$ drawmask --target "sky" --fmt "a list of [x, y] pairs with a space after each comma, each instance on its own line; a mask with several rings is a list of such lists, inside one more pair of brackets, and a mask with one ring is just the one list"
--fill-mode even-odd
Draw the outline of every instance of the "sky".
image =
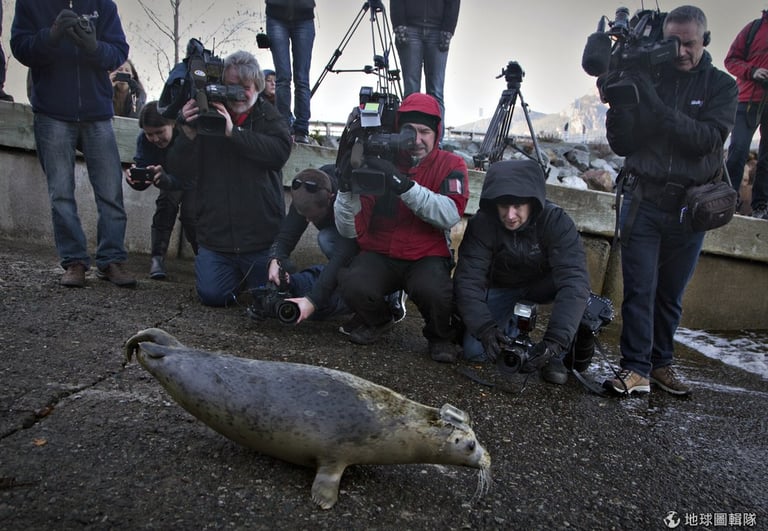
[[[585, 95], [596, 94], [595, 80], [581, 69], [581, 59], [587, 36], [596, 30], [599, 19], [604, 15], [612, 20], [617, 7], [624, 5], [633, 13], [643, 7], [667, 12], [681, 4], [666, 0], [618, 3], [613, 0], [540, 0], [529, 2], [510, 0], [464, 0], [461, 5], [458, 23], [448, 56], [445, 90], [446, 125], [457, 126], [493, 115], [506, 82], [503, 78], [495, 79], [510, 61], [517, 61], [526, 73], [519, 91], [531, 111], [553, 113], [564, 111], [575, 100]], [[354, 0], [316, 0], [316, 36], [309, 82], [313, 88], [358, 17], [360, 22], [343, 47], [332, 70], [360, 70], [373, 63], [374, 47], [381, 53], [378, 31], [388, 17], [388, 0], [382, 0], [386, 11], [375, 13], [375, 20], [371, 22], [372, 9], [363, 9], [367, 2]], [[263, 68], [272, 68], [270, 51], [256, 48], [255, 33], [263, 23], [263, 1], [210, 0], [205, 3], [191, 0], [182, 4], [183, 28], [189, 28], [183, 42], [192, 37], [203, 38], [206, 48], [213, 45], [212, 29], [223, 19], [249, 18], [251, 29], [242, 33], [237, 47], [253, 52]], [[707, 14], [712, 41], [708, 48], [716, 67], [724, 69], [723, 61], [731, 43], [738, 32], [768, 6], [766, 1], [742, 0], [690, 0]], [[352, 108], [357, 104], [360, 87], [375, 85], [377, 76], [360, 72], [329, 72], [318, 86], [311, 102], [312, 120], [343, 122]], [[147, 36], [158, 32], [147, 20], [136, 0], [116, 0], [131, 49], [131, 56], [152, 99], [159, 97], [163, 78], [157, 68], [157, 52], [146, 44]], [[26, 68], [10, 58], [6, 90], [19, 101], [26, 102], [25, 87]], [[5, 0], [2, 42], [6, 55], [11, 55], [9, 42], [14, 2]], [[152, 1], [158, 10], [165, 8], [167, 2]], [[235, 50], [223, 48], [214, 50], [223, 55]], [[241, 14], [248, 9], [254, 16]]]

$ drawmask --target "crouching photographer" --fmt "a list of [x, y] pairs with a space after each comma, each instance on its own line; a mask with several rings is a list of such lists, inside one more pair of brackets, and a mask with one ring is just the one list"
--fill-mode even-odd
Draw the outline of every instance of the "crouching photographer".
[[405, 290], [426, 321], [423, 331], [433, 361], [454, 362], [457, 356], [451, 324], [452, 304], [450, 229], [461, 219], [469, 197], [466, 163], [458, 156], [440, 149], [436, 142], [442, 129], [439, 106], [434, 97], [416, 92], [404, 99], [396, 113], [395, 130], [401, 132], [406, 127], [415, 131], [415, 138], [408, 149], [398, 149], [390, 158], [366, 154], [364, 159], [365, 167], [386, 181], [386, 190], [379, 196], [352, 190], [353, 170], [351, 140], [356, 144], [355, 132], [347, 129], [339, 153], [340, 188], [334, 205], [337, 228], [343, 237], [357, 238], [360, 250], [349, 266], [339, 271], [339, 290], [345, 301], [361, 321], [361, 325], [349, 333], [350, 341], [359, 344], [375, 343], [395, 324], [386, 296], [398, 290]]
[[[576, 352], [585, 352], [585, 342], [594, 346], [591, 332], [577, 334], [590, 292], [585, 253], [575, 224], [565, 211], [545, 198], [545, 175], [540, 165], [532, 160], [494, 162], [487, 172], [480, 198], [480, 209], [468, 222], [459, 251], [459, 257], [454, 277], [454, 290], [458, 311], [466, 328], [463, 340], [464, 358], [470, 361], [495, 362], [501, 357], [501, 365], [509, 370], [540, 371], [544, 380], [558, 385], [567, 382], [567, 370], [564, 358], [576, 337]], [[553, 303], [551, 315], [541, 341], [533, 344], [528, 335], [536, 322], [530, 304], [519, 304], [524, 301], [531, 303]]]

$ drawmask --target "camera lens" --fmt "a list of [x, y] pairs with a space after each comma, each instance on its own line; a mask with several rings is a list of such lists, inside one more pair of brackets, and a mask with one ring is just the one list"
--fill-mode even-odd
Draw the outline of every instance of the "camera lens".
[[518, 352], [513, 348], [506, 349], [503, 349], [500, 355], [500, 362], [499, 367], [503, 372], [511, 374], [519, 372], [522, 367], [523, 361]]
[[300, 309], [296, 303], [284, 300], [277, 304], [275, 309], [275, 313], [279, 321], [285, 324], [293, 324], [297, 322], [300, 316]]

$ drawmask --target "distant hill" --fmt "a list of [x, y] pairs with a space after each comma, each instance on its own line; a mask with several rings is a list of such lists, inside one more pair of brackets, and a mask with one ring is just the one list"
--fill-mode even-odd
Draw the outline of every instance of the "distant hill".
[[[566, 138], [581, 138], [587, 141], [605, 139], [605, 115], [608, 107], [595, 95], [586, 95], [577, 99], [567, 108], [557, 113], [549, 114], [541, 113], [529, 108], [529, 114], [534, 131], [539, 136], [556, 136]], [[518, 104], [514, 110], [510, 130], [513, 135], [528, 135], [529, 132], [522, 107]], [[492, 118], [490, 117], [451, 128], [455, 131], [483, 133], [487, 130]]]

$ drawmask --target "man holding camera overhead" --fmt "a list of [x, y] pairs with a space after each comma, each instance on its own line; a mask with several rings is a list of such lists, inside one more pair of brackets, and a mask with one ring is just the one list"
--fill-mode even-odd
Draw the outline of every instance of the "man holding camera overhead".
[[737, 100], [737, 85], [731, 77], [713, 66], [711, 56], [704, 49], [710, 40], [705, 13], [695, 6], [681, 6], [668, 13], [663, 22], [663, 38], [679, 40], [678, 52], [668, 64], [659, 65], [659, 81], [654, 83], [647, 68], [642, 66], [627, 70], [625, 74], [635, 87], [637, 98], [634, 103], [610, 101], [606, 119], [607, 139], [614, 152], [625, 157], [623, 176], [624, 196], [620, 211], [620, 227], [623, 287], [620, 373], [606, 384], [616, 392], [624, 395], [650, 392], [650, 382], [673, 395], [687, 395], [691, 390], [673, 368], [674, 335], [681, 318], [683, 293], [695, 270], [705, 233], [693, 231], [683, 220], [685, 192], [691, 186], [719, 180], [723, 165], [723, 145], [734, 123]]
[[83, 287], [91, 261], [88, 251], [88, 243], [78, 216], [75, 194], [75, 170], [76, 148], [83, 152], [98, 209], [97, 247], [95, 257], [97, 276], [122, 287], [134, 287], [137, 281], [121, 267], [127, 256], [124, 244], [126, 217], [123, 203], [121, 162], [111, 120], [113, 116], [112, 89], [109, 72], [126, 62], [129, 49], [114, 2], [110, 0], [81, 0], [74, 9], [73, 2], [18, 0], [11, 32], [11, 46], [14, 56], [30, 69], [32, 85], [30, 99], [34, 113], [34, 132], [38, 156], [48, 184], [55, 242], [61, 265], [65, 270], [59, 284], [70, 287]]
[[[472, 361], [496, 361], [517, 335], [515, 304], [524, 300], [533, 303], [553, 303], [550, 320], [541, 341], [528, 347], [521, 357], [527, 357], [530, 361], [522, 367], [523, 372], [541, 369], [541, 376], [550, 383], [563, 384], [567, 381], [567, 370], [563, 360], [575, 337], [589, 297], [589, 279], [586, 266], [586, 257], [576, 225], [563, 209], [545, 200], [545, 175], [539, 164], [533, 160], [498, 161], [490, 166], [483, 184], [478, 212], [469, 220], [459, 251], [459, 257], [454, 277], [454, 288], [458, 310], [466, 328], [463, 344], [465, 359]], [[579, 356], [577, 370], [584, 370], [589, 363], [594, 346], [591, 331], [578, 329], [580, 333], [576, 345], [576, 355], [587, 350], [586, 356]]]
[[370, 195], [351, 192], [356, 168], [359, 164], [345, 144], [340, 147], [339, 166], [340, 175], [339, 190], [334, 206], [337, 226], [341, 235], [350, 238], [356, 237], [361, 251], [339, 275], [339, 290], [347, 305], [356, 312], [363, 324], [350, 332], [350, 341], [359, 344], [373, 344], [395, 324], [386, 296], [397, 290], [404, 290], [419, 309], [426, 322], [422, 332], [428, 341], [430, 355], [435, 361], [452, 362], [458, 357], [451, 322], [453, 299], [451, 278], [452, 254], [450, 247], [450, 229], [461, 219], [469, 197], [467, 167], [459, 156], [439, 149], [437, 143], [442, 127], [439, 105], [433, 96], [415, 92], [403, 100], [396, 114], [394, 129], [412, 128], [415, 132], [415, 140], [409, 149], [381, 156], [366, 154], [364, 129], [349, 124], [342, 139], [350, 137], [363, 144], [364, 164], [359, 169], [381, 174], [386, 182], [386, 191], [381, 195]]
[[211, 306], [224, 306], [234, 302], [240, 290], [257, 288], [266, 282], [269, 250], [278, 232], [285, 213], [281, 170], [290, 156], [291, 142], [287, 125], [273, 106], [258, 96], [264, 85], [264, 76], [255, 57], [248, 52], [238, 51], [224, 58], [222, 82], [228, 87], [242, 89], [242, 98], [209, 101], [210, 110], [205, 116], [210, 124], [209, 114], [217, 114], [223, 127], [209, 130], [199, 124], [202, 114], [196, 98], [189, 99], [183, 106], [179, 115], [182, 132], [169, 149], [168, 160], [177, 163], [178, 175], [196, 179], [198, 253], [195, 259], [196, 287], [202, 303]]

